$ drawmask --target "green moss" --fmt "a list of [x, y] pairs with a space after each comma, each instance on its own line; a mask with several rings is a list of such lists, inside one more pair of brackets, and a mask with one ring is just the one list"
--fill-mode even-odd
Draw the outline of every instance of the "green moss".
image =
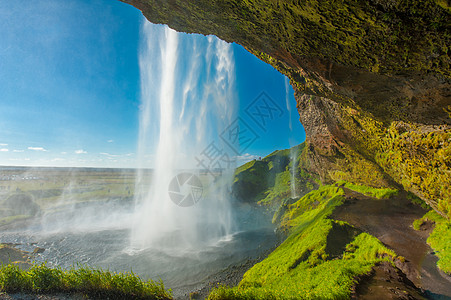
[[387, 186], [386, 176], [380, 167], [370, 160], [366, 159], [356, 151], [348, 147], [344, 147], [341, 153], [343, 156], [336, 159], [333, 169], [329, 170], [329, 176], [332, 181], [340, 181], [353, 182], [359, 184], [368, 186], [373, 185], [384, 187]]
[[448, 10], [449, 13], [451, 10], [451, 8], [448, 3], [448, 0], [435, 0], [435, 1], [437, 4], [438, 5], [447, 10]]
[[[322, 57], [333, 57], [336, 62], [365, 68], [369, 70], [385, 72], [392, 68], [404, 68], [419, 70], [423, 68], [432, 69], [440, 69], [447, 66], [447, 49], [446, 41], [449, 36], [446, 23], [447, 11], [440, 6], [434, 5], [433, 1], [402, 1], [392, 5], [384, 5], [378, 6], [368, 2], [364, 3], [355, 1], [346, 2], [328, 1], [319, 1], [287, 2], [283, 5], [276, 5], [268, 1], [246, 1], [241, 5], [246, 7], [249, 11], [245, 19], [252, 15], [256, 17], [253, 21], [263, 23], [267, 26], [275, 21], [283, 24], [268, 28], [269, 33], [279, 37], [281, 46], [292, 54]], [[441, 57], [434, 62], [429, 62], [421, 56], [424, 52], [442, 48], [444, 45], [445, 51], [436, 53]], [[438, 32], [442, 32], [446, 36], [438, 37]], [[415, 25], [409, 22], [418, 22]], [[414, 47], [414, 41], [418, 47]]]
[[348, 182], [340, 181], [337, 184], [345, 187], [356, 192], [369, 196], [379, 199], [385, 199], [389, 198], [398, 194], [398, 190], [389, 188], [376, 188], [364, 185], [354, 184]]
[[367, 233], [363, 233], [344, 222], [335, 221], [328, 218], [334, 207], [342, 203], [343, 199], [341, 190], [334, 186], [323, 186], [320, 190], [311, 192], [290, 206], [283, 219], [283, 225], [292, 234], [272, 253], [267, 258], [250, 269], [244, 276], [238, 287], [231, 288], [219, 287], [210, 294], [209, 299], [346, 299], [350, 297], [351, 289], [356, 283], [357, 276], [368, 273], [377, 262], [395, 257], [395, 253], [385, 247], [378, 240]]
[[451, 222], [438, 214], [432, 210], [427, 213], [420, 219], [414, 221], [413, 225], [414, 229], [419, 230], [425, 222], [432, 222], [436, 224], [433, 230], [427, 240], [427, 243], [434, 249], [435, 253], [439, 258], [437, 265], [440, 269], [449, 274], [451, 274]]
[[342, 202], [344, 193], [341, 189], [334, 186], [323, 186], [316, 190], [312, 191], [307, 194], [294, 203], [288, 206], [287, 210], [282, 217], [280, 227], [286, 230], [291, 230], [292, 228], [296, 228], [303, 222], [312, 220], [318, 217], [318, 214], [330, 214], [335, 206], [340, 205]]
[[381, 150], [377, 153], [376, 158], [380, 165], [394, 178], [403, 185], [405, 189], [413, 192], [424, 200], [433, 208], [437, 211], [442, 212], [444, 216], [451, 217], [451, 181], [449, 180], [451, 169], [451, 130], [445, 130], [444, 131], [432, 130], [426, 131], [415, 126], [402, 123], [393, 123], [388, 130], [381, 142]]
[[44, 264], [32, 266], [28, 271], [21, 270], [17, 265], [10, 264], [1, 266], [0, 271], [0, 290], [6, 292], [47, 293], [80, 293], [90, 297], [124, 299], [172, 299], [171, 292], [166, 290], [162, 282], [144, 281], [132, 273], [116, 273], [88, 267], [83, 267], [71, 269], [66, 271], [59, 268], [49, 268]]
[[[434, 209], [449, 218], [451, 214], [451, 183], [450, 179], [451, 165], [451, 130], [430, 126], [419, 126], [410, 122], [385, 120], [380, 121], [368, 112], [362, 112], [361, 108], [354, 106], [358, 110], [344, 105], [338, 105], [341, 124], [346, 132], [352, 136], [352, 147], [348, 145], [342, 145], [340, 156], [335, 157], [335, 163], [331, 168], [329, 175], [332, 180], [337, 181], [342, 180], [368, 186], [390, 187], [390, 183], [393, 179], [407, 190], [418, 196]], [[402, 110], [390, 114], [398, 119], [403, 119]]]
[[430, 210], [431, 208], [426, 202], [414, 194], [410, 192], [408, 192], [407, 197], [411, 202], [412, 203], [418, 205], [427, 210]]

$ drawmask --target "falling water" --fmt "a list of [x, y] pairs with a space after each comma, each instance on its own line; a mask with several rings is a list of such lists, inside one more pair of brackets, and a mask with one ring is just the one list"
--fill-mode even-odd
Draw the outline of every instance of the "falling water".
[[291, 170], [291, 198], [293, 199], [298, 197], [296, 189], [296, 172], [295, 174], [297, 167], [297, 147], [292, 147], [290, 150]]
[[[291, 175], [291, 180], [290, 178], [291, 186], [291, 198], [295, 198], [297, 197], [296, 186], [296, 176], [297, 163], [296, 165], [297, 159], [297, 147], [293, 147], [293, 143], [290, 139], [290, 145], [291, 147], [290, 151], [291, 169], [290, 167]], [[292, 133], [293, 130], [291, 112], [291, 107], [289, 101], [289, 82], [287, 77], [285, 77], [285, 94], [286, 106], [289, 116], [289, 128]]]
[[[214, 37], [202, 38], [178, 33], [165, 26], [155, 25], [145, 22], [141, 32], [143, 42], [140, 52], [140, 64], [142, 95], [140, 111], [140, 121], [138, 151], [140, 166], [135, 192], [135, 221], [132, 232], [131, 244], [134, 249], [154, 248], [175, 250], [195, 248], [224, 238], [231, 232], [232, 220], [227, 194], [232, 172], [223, 172], [229, 175], [220, 179], [223, 184], [216, 184], [217, 188], [213, 189], [211, 184], [218, 181], [205, 157], [211, 158], [215, 149], [222, 150], [218, 135], [231, 121], [234, 116], [234, 67], [232, 50], [230, 45]], [[191, 194], [197, 202], [193, 205], [175, 204], [173, 196]], [[180, 184], [181, 189], [174, 192]]]

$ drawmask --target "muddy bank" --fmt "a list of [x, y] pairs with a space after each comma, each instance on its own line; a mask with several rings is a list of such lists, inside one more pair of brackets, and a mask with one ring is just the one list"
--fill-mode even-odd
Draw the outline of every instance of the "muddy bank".
[[361, 278], [361, 283], [357, 286], [352, 299], [376, 300], [385, 299], [426, 299], [421, 290], [416, 287], [405, 275], [401, 270], [393, 266], [388, 262], [382, 262], [374, 267], [371, 273]]
[[[422, 289], [428, 298], [438, 299], [451, 297], [451, 277], [440, 271], [436, 265], [437, 258], [432, 253], [432, 249], [427, 245], [426, 240], [432, 227], [427, 227], [419, 231], [414, 230], [412, 226], [413, 221], [422, 217], [427, 211], [411, 203], [403, 192], [391, 199], [377, 199], [360, 194], [344, 188], [346, 200], [342, 206], [336, 208], [331, 216], [333, 219], [345, 221], [358, 228], [373, 235], [399, 255], [404, 257], [406, 261], [397, 261], [396, 265], [414, 285]], [[373, 285], [365, 283], [367, 292], [377, 288], [377, 281], [372, 281]], [[380, 273], [376, 268], [375, 273]]]

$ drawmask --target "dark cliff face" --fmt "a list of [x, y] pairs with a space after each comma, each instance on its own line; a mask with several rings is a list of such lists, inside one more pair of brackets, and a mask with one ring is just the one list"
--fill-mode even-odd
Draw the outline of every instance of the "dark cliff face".
[[199, 0], [195, 1], [171, 0], [122, 0], [141, 10], [148, 20], [154, 23], [166, 23], [175, 30], [192, 33], [213, 34], [224, 40], [241, 44], [258, 57], [267, 62], [289, 77], [294, 90], [302, 123], [306, 131], [308, 147], [308, 162], [306, 170], [319, 176], [323, 182], [343, 180], [375, 186], [401, 185], [422, 198], [443, 215], [451, 216], [451, 77], [449, 52], [451, 19], [447, 1], [374, 0], [370, 1], [240, 1], [236, 0], [220, 1]]

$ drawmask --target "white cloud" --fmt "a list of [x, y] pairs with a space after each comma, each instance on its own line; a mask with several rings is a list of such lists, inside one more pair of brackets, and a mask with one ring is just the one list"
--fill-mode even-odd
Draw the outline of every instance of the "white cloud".
[[107, 141], [109, 143], [113, 143], [115, 141], [111, 139]]
[[87, 154], [87, 151], [86, 151], [82, 149], [78, 150], [76, 150], [75, 153], [78, 154]]
[[246, 153], [244, 154], [239, 156], [235, 156], [235, 158], [239, 161], [249, 161], [253, 160], [258, 159], [261, 157], [257, 155], [248, 154], [250, 153]]
[[47, 152], [47, 150], [45, 148], [41, 147], [28, 147], [28, 150], [38, 151]]
[[15, 149], [17, 150], [13, 150], [13, 152], [18, 153], [22, 153], [25, 151], [23, 150], [19, 150]]
[[0, 143], [0, 146], [8, 146], [8, 144], [4, 143]]
[[66, 152], [61, 152], [61, 154], [65, 155], [66, 154], [68, 153]]
[[104, 155], [110, 157], [118, 157], [119, 155], [110, 154], [108, 153], [102, 152], [99, 154]]
[[0, 152], [7, 152], [10, 150], [5, 148], [0, 148]]

